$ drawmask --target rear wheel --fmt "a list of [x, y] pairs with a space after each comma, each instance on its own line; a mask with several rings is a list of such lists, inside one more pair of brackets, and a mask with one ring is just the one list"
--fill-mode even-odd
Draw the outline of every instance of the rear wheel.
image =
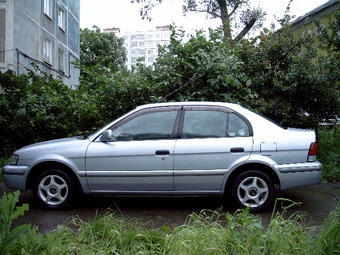
[[268, 175], [262, 172], [255, 170], [251, 170], [243, 173], [238, 176], [233, 184], [232, 189], [232, 198], [234, 202], [238, 208], [243, 208], [250, 207], [250, 212], [258, 212], [262, 211], [272, 204], [274, 198], [275, 188], [273, 182]]
[[49, 209], [60, 209], [64, 208], [70, 204], [74, 197], [75, 191], [75, 186], [73, 181], [71, 177], [64, 172], [58, 169], [52, 169], [45, 171], [39, 175], [34, 184], [33, 193], [38, 203], [42, 206]]

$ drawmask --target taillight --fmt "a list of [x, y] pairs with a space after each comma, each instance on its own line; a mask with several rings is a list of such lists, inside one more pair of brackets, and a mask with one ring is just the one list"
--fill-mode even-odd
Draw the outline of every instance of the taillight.
[[313, 143], [311, 143], [309, 150], [307, 161], [310, 162], [316, 161], [317, 147], [317, 143], [315, 142]]

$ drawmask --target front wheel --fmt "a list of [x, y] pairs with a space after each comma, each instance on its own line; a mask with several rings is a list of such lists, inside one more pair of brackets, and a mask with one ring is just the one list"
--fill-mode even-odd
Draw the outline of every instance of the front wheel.
[[71, 177], [64, 172], [60, 170], [56, 169], [51, 169], [41, 173], [36, 180], [34, 184], [33, 193], [38, 203], [42, 206], [49, 209], [60, 209], [64, 208], [69, 205], [73, 198], [75, 193], [75, 186]]
[[250, 212], [254, 212], [253, 213], [262, 211], [268, 207], [273, 201], [275, 193], [275, 188], [273, 183], [269, 176], [262, 172], [255, 170], [251, 170], [243, 173], [238, 176], [233, 184], [232, 189], [232, 198], [237, 207], [242, 208], [250, 207]]

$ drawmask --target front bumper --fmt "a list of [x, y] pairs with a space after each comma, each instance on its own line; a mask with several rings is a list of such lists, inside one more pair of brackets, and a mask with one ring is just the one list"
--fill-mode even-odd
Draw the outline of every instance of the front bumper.
[[7, 165], [2, 168], [2, 173], [6, 186], [10, 189], [25, 191], [26, 191], [26, 178], [28, 171], [28, 166]]

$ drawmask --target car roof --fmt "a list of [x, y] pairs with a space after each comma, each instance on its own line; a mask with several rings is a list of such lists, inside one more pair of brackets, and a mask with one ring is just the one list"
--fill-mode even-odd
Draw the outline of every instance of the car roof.
[[218, 106], [227, 107], [234, 110], [242, 108], [245, 109], [242, 106], [234, 103], [219, 102], [199, 101], [186, 101], [182, 102], [169, 102], [155, 103], [147, 104], [136, 107], [137, 110], [155, 107], [159, 107], [176, 106]]

